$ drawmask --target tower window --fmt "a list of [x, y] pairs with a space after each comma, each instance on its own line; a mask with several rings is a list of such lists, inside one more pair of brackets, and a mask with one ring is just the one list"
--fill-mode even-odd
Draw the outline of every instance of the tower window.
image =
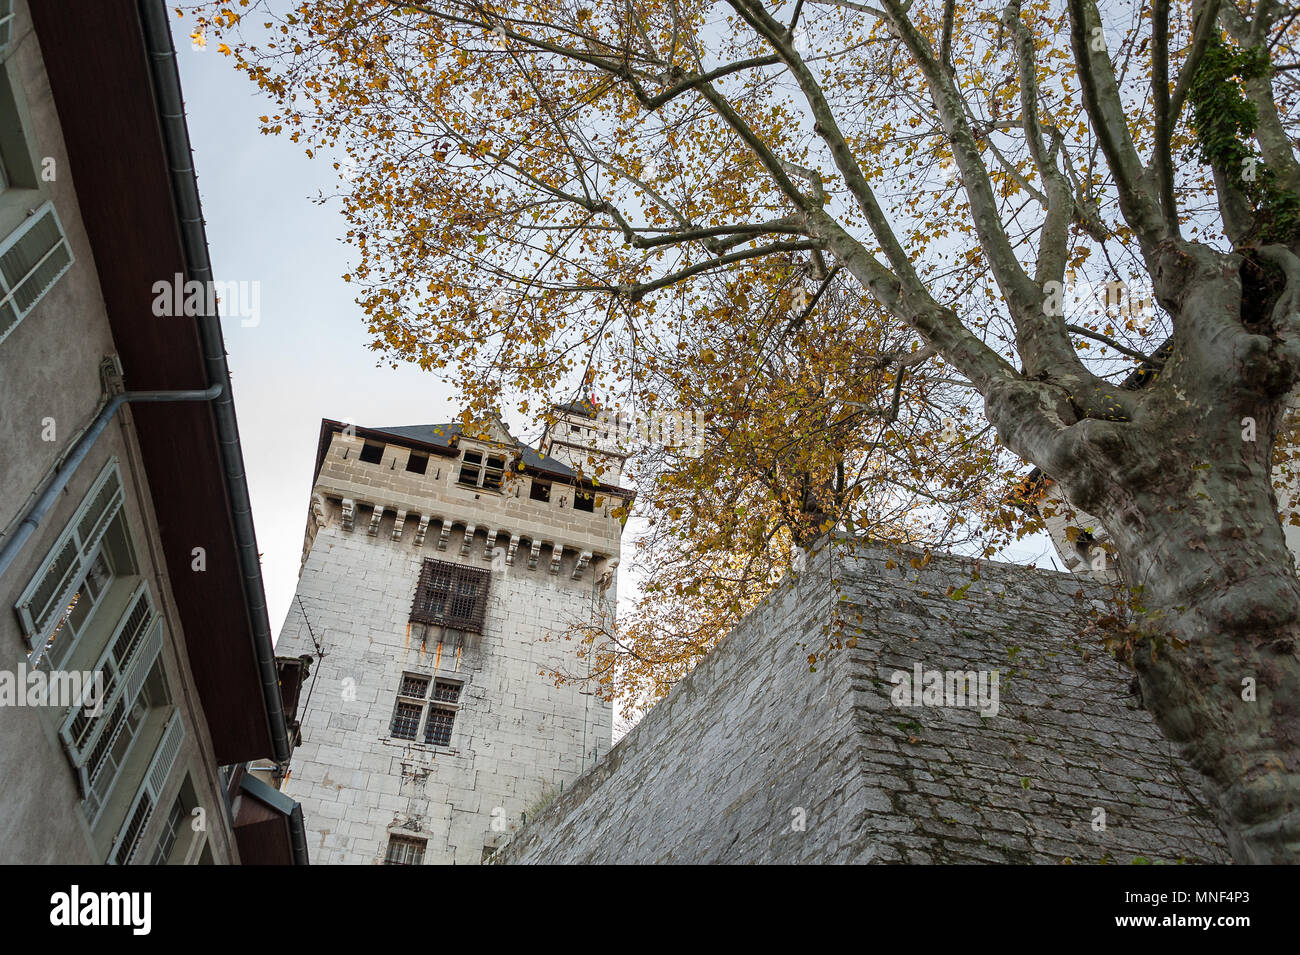
[[422, 865], [426, 844], [426, 840], [390, 835], [385, 858], [385, 865]]
[[449, 746], [451, 740], [455, 711], [431, 705], [426, 728], [425, 743], [441, 746]]
[[496, 455], [488, 455], [485, 461], [483, 453], [472, 451], [465, 451], [457, 483], [467, 487], [479, 487], [489, 490], [499, 490], [502, 484], [505, 465], [504, 457]]
[[546, 502], [550, 502], [551, 487], [550, 483], [533, 480], [530, 489], [530, 499], [537, 501]]
[[377, 464], [381, 463], [384, 449], [384, 445], [373, 444], [368, 442], [364, 444], [360, 454], [360, 458], [364, 463]]
[[575, 510], [587, 512], [594, 512], [595, 498], [594, 494], [587, 492], [579, 491], [575, 491], [574, 502], [573, 506]]
[[412, 451], [408, 459], [406, 466], [406, 471], [413, 473], [422, 475], [426, 473], [429, 458], [427, 454]]
[[435, 686], [433, 699], [438, 702], [450, 703], [454, 704], [458, 702], [459, 694], [461, 690], [460, 684], [453, 683], [448, 681], [438, 680]]
[[411, 740], [415, 740], [420, 720], [422, 705], [403, 701], [399, 701], [396, 706], [391, 731], [391, 735], [396, 738]]
[[486, 606], [490, 571], [471, 568], [464, 565], [432, 559], [425, 559], [414, 598], [410, 617], [411, 621], [481, 633]]
[[458, 478], [458, 483], [473, 487], [478, 486], [482, 456], [479, 452], [466, 451], [464, 455], [461, 469]]
[[392, 725], [391, 734], [394, 738], [416, 740], [425, 704], [429, 704], [424, 731], [424, 743], [449, 747], [462, 684], [448, 680], [432, 680], [432, 696], [429, 695], [431, 681], [428, 677], [404, 673], [401, 682]]

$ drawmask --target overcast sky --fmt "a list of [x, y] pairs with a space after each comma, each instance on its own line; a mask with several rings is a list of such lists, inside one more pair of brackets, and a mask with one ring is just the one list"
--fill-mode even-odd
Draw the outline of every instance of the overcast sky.
[[[456, 415], [455, 389], [412, 365], [376, 367], [377, 354], [369, 349], [364, 316], [343, 278], [353, 260], [351, 250], [339, 240], [347, 227], [336, 206], [314, 203], [319, 191], [334, 192], [338, 180], [330, 162], [306, 158], [303, 148], [284, 137], [261, 136], [257, 119], [272, 106], [212, 43], [204, 50], [193, 49], [187, 20], [172, 20], [215, 279], [260, 283], [260, 316], [256, 326], [236, 316], [223, 322], [273, 633], [277, 637], [296, 587], [321, 418], [350, 420], [362, 426], [393, 426], [448, 421]], [[1040, 535], [1003, 556], [1051, 568], [1048, 541]], [[620, 574], [620, 609], [634, 591], [630, 575]], [[623, 542], [625, 564], [632, 546], [630, 530]]]

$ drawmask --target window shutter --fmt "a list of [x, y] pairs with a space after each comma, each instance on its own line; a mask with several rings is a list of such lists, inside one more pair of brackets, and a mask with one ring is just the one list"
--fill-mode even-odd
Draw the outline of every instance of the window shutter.
[[0, 244], [0, 303], [0, 343], [15, 328], [73, 263], [73, 255], [53, 203], [48, 200], [17, 229]]
[[12, 35], [12, 24], [14, 17], [12, 0], [0, 0], [0, 61], [8, 54], [8, 48]]
[[115, 459], [111, 459], [97, 478], [69, 525], [19, 599], [16, 607], [31, 649], [47, 638], [69, 601], [71, 594], [103, 534], [122, 506], [123, 498], [121, 479]]
[[110, 852], [108, 861], [113, 864], [129, 864], [139, 847], [141, 837], [157, 804], [178, 757], [185, 733], [184, 726], [178, 709], [172, 714], [135, 798]]

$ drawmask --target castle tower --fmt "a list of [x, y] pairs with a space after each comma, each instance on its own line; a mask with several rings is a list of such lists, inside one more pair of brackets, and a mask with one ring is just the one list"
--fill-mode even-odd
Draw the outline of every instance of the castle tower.
[[612, 619], [622, 520], [617, 508], [632, 498], [605, 473], [595, 485], [558, 459], [518, 443], [498, 420], [474, 437], [453, 424], [369, 429], [323, 420], [299, 584], [277, 644], [278, 655], [310, 654], [316, 662], [300, 708], [302, 740], [283, 791], [302, 803], [312, 863], [478, 864], [539, 808], [610, 748], [612, 709], [580, 685], [556, 685], [551, 672], [586, 675], [591, 664], [580, 657], [571, 628]]

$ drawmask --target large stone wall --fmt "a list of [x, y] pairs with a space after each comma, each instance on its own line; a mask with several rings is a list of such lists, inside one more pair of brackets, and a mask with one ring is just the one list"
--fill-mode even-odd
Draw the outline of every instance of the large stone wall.
[[[870, 548], [849, 551], [843, 542], [817, 552], [797, 579], [785, 581], [601, 762], [527, 826], [492, 860], [504, 863], [743, 863], [776, 862], [1046, 863], [1226, 861], [1225, 841], [1199, 797], [1199, 786], [1130, 692], [1130, 675], [1081, 634], [1097, 590], [1077, 577], [1009, 565]], [[894, 673], [911, 673], [917, 663], [927, 670], [999, 671], [997, 715], [983, 717], [974, 706], [896, 706]], [[810, 672], [808, 657], [825, 647], [824, 625], [837, 618], [854, 646], [833, 652]]]

